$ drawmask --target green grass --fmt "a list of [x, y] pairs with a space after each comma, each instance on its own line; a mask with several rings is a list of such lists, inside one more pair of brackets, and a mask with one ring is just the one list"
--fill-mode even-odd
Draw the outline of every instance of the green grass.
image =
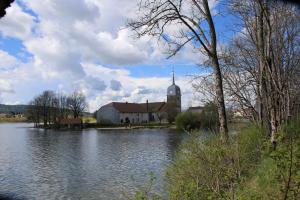
[[28, 122], [27, 118], [25, 117], [10, 117], [12, 118], [5, 117], [1, 117], [0, 119], [0, 123], [11, 123], [24, 122]]
[[97, 122], [96, 118], [92, 117], [84, 117], [82, 119], [84, 124], [85, 123], [97, 123]]

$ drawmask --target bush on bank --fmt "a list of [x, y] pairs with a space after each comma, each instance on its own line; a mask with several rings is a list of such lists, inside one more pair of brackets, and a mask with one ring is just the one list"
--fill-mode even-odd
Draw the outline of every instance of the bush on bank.
[[175, 122], [177, 128], [182, 130], [189, 131], [189, 132], [193, 130], [202, 129], [216, 130], [218, 126], [218, 114], [216, 105], [212, 103], [207, 103], [209, 104], [206, 104], [201, 112], [202, 113], [197, 113], [189, 112], [189, 111], [181, 113], [176, 117]]
[[[279, 132], [278, 145], [276, 150], [273, 149], [265, 130], [256, 125], [252, 125], [242, 129], [237, 134], [232, 135], [228, 144], [222, 143], [218, 135], [214, 135], [205, 141], [201, 139], [201, 134], [197, 133], [193, 134], [181, 147], [177, 154], [174, 162], [168, 169], [166, 173], [166, 177], [168, 188], [169, 199], [174, 200], [224, 199], [239, 199], [246, 200], [250, 199], [273, 200], [281, 199], [285, 200], [290, 199], [300, 199], [300, 118], [297, 118], [288, 124], [284, 125]], [[152, 197], [149, 192], [138, 192], [134, 199], [145, 200], [158, 199], [158, 196]]]
[[274, 151], [263, 129], [254, 125], [243, 129], [237, 134], [231, 137], [229, 144], [223, 144], [217, 135], [204, 142], [199, 140], [199, 135], [195, 135], [187, 142], [182, 146], [180, 151], [176, 157], [175, 162], [167, 171], [167, 177], [169, 188], [170, 199], [175, 200], [220, 199], [300, 199], [300, 120], [296, 120], [284, 126], [278, 135], [280, 135], [278, 148]]

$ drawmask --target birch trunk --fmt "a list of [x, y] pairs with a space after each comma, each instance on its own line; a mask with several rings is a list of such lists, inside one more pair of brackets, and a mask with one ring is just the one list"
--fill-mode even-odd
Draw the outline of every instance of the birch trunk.
[[203, 0], [203, 6], [206, 14], [206, 18], [209, 26], [210, 37], [211, 39], [210, 52], [208, 52], [210, 58], [214, 69], [215, 87], [216, 93], [217, 103], [219, 118], [220, 125], [219, 130], [221, 134], [224, 141], [228, 141], [229, 136], [228, 135], [228, 130], [226, 114], [224, 96], [223, 86], [222, 73], [220, 68], [218, 56], [217, 51], [217, 40], [215, 28], [208, 3], [208, 1], [207, 0]]

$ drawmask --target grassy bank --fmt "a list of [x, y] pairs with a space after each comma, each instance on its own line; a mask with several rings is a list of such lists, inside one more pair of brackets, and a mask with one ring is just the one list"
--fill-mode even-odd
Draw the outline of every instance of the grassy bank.
[[17, 123], [24, 122], [28, 122], [28, 119], [25, 117], [9, 117], [11, 118], [5, 117], [1, 117], [0, 119], [0, 123]]
[[183, 145], [177, 156], [175, 164], [170, 167], [167, 173], [167, 177], [169, 186], [170, 199], [255, 199], [299, 199], [300, 173], [300, 142], [299, 135], [300, 131], [299, 122], [295, 120], [290, 124], [283, 127], [279, 134], [277, 150], [273, 149], [263, 129], [254, 125], [240, 130], [236, 135], [232, 136], [229, 144], [223, 144], [217, 135], [209, 140], [204, 142], [197, 140], [198, 135], [193, 136], [190, 141]]
[[[259, 199], [263, 200], [268, 199], [300, 199], [300, 122], [299, 118], [282, 127], [278, 134], [278, 144], [276, 150], [273, 149], [265, 130], [255, 124], [237, 128], [237, 134], [231, 135], [230, 142], [227, 144], [222, 143], [218, 135], [214, 135], [207, 141], [200, 140], [201, 133], [194, 133], [181, 147], [173, 164], [168, 169], [166, 175], [168, 189], [169, 199], [176, 200], [222, 199]], [[137, 193], [133, 199], [161, 199], [156, 195], [152, 195], [150, 190], [142, 190]]]

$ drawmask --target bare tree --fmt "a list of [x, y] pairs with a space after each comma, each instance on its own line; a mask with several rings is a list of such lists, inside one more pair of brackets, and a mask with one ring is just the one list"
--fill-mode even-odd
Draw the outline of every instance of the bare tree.
[[[131, 29], [135, 31], [138, 37], [141, 37], [145, 35], [149, 35], [161, 39], [167, 43], [169, 48], [169, 55], [174, 56], [175, 55], [188, 44], [192, 45], [204, 55], [208, 56], [209, 60], [208, 64], [214, 68], [214, 77], [216, 100], [218, 107], [220, 126], [220, 132], [223, 138], [227, 141], [228, 133], [227, 122], [225, 108], [222, 77], [217, 50], [217, 38], [214, 23], [209, 5], [207, 0], [189, 0], [185, 1], [181, 0], [141, 0], [139, 3], [139, 13], [137, 19], [130, 21], [128, 25]], [[176, 29], [176, 34], [172, 35], [167, 31], [172, 27]], [[208, 30], [205, 30], [205, 23], [208, 27]]]
[[[298, 7], [277, 1], [255, 0], [243, 1], [231, 0], [231, 7], [235, 14], [241, 18], [244, 30], [241, 34], [242, 40], [245, 45], [240, 42], [234, 44], [235, 49], [240, 54], [237, 56], [231, 56], [231, 61], [235, 67], [243, 72], [247, 72], [247, 76], [250, 77], [251, 83], [255, 92], [259, 106], [259, 119], [264, 122], [268, 129], [272, 143], [276, 146], [276, 134], [281, 124], [286, 121], [292, 115], [291, 110], [299, 94], [299, 81], [295, 78], [299, 76], [300, 52], [300, 17]], [[235, 90], [239, 92], [235, 96], [241, 95], [241, 86], [237, 86]], [[243, 65], [236, 65], [239, 61]], [[231, 75], [237, 75], [237, 72]]]
[[51, 123], [51, 111], [53, 104], [53, 100], [55, 97], [55, 95], [53, 91], [44, 91], [38, 98], [42, 108], [42, 115], [44, 126], [46, 126]]
[[255, 49], [252, 44], [242, 37], [239, 36], [233, 39], [226, 49], [222, 51], [221, 58], [221, 62], [223, 73], [225, 95], [229, 104], [240, 109], [245, 116], [250, 114], [253, 121], [260, 121], [258, 107], [257, 103], [259, 98], [258, 95], [260, 95], [258, 85], [258, 60], [255, 53]]
[[85, 97], [82, 93], [78, 92], [75, 92], [69, 96], [67, 100], [68, 106], [68, 107], [73, 114], [74, 118], [77, 118], [81, 116], [86, 109], [87, 107], [87, 105]]
[[192, 86], [195, 92], [195, 95], [199, 95], [199, 99], [200, 99], [203, 105], [207, 104], [211, 102], [214, 102], [216, 98], [216, 94], [214, 90], [214, 79], [213, 74], [209, 73], [208, 74], [204, 74], [192, 76], [191, 80]]
[[80, 117], [85, 110], [87, 106], [86, 100], [84, 95], [78, 92], [75, 92], [69, 96], [62, 94], [56, 94], [52, 91], [44, 91], [43, 93], [33, 99], [30, 103], [31, 106], [29, 112], [30, 116], [37, 127], [42, 120], [44, 127], [55, 125], [62, 119], [67, 118], [70, 113], [76, 118]]
[[58, 106], [59, 118], [58, 116], [59, 120], [69, 117], [68, 116], [68, 115], [70, 112], [69, 108], [68, 107], [68, 97], [66, 95], [62, 94], [58, 94], [57, 96], [58, 100]]
[[45, 127], [51, 124], [51, 123], [55, 123], [57, 114], [57, 106], [58, 102], [55, 93], [52, 91], [44, 91], [42, 94], [34, 98], [30, 103], [31, 106], [30, 113], [34, 121], [36, 126], [42, 121]]
[[29, 104], [30, 106], [29, 111], [29, 115], [34, 124], [35, 127], [38, 127], [41, 119], [42, 114], [40, 98], [37, 97], [33, 99]]

